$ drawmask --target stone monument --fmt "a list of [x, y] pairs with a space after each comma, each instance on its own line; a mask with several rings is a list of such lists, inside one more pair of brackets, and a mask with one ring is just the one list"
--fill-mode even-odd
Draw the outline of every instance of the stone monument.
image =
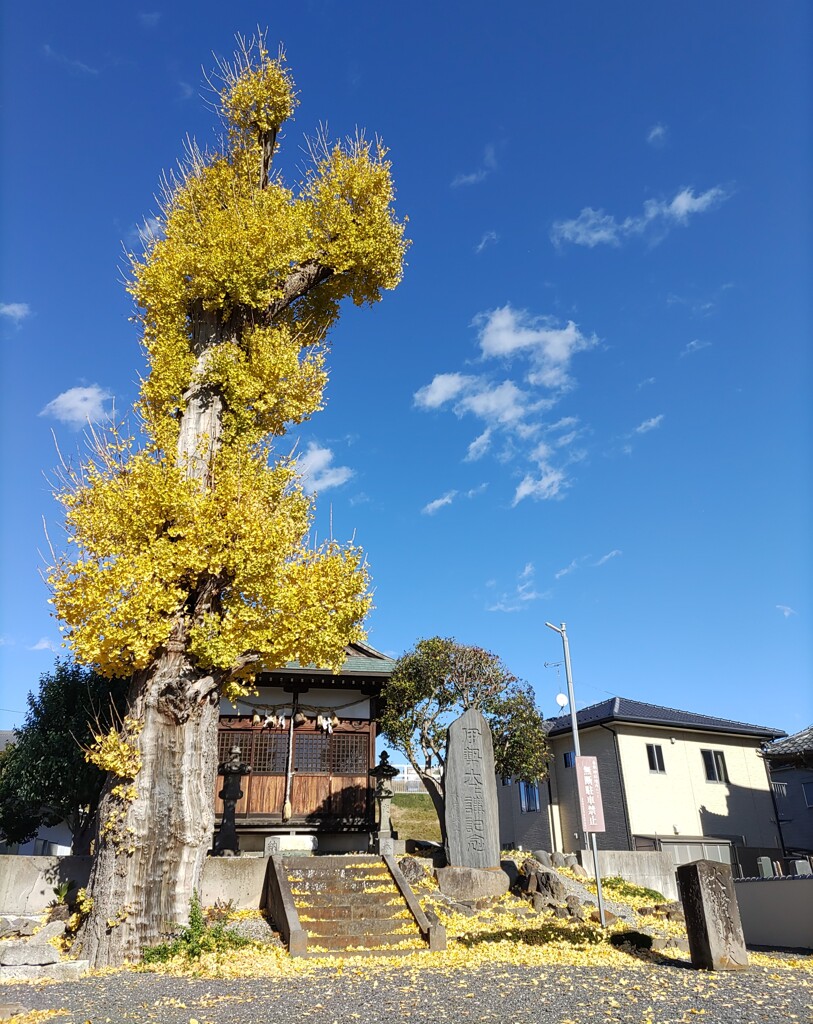
[[243, 796], [241, 785], [242, 777], [251, 772], [251, 767], [242, 762], [240, 747], [236, 746], [231, 749], [228, 759], [218, 766], [218, 774], [224, 775], [223, 787], [219, 794], [223, 802], [223, 815], [220, 827], [214, 841], [213, 854], [218, 856], [239, 854], [239, 841], [236, 829], [235, 813], [237, 803]]
[[509, 879], [500, 866], [499, 825], [493, 750], [490, 728], [481, 713], [474, 709], [470, 709], [451, 724], [448, 730], [444, 778], [445, 782], [445, 810], [447, 867], [437, 871], [441, 891], [454, 898], [470, 900], [485, 896], [501, 895], [508, 890]]
[[691, 960], [694, 967], [709, 970], [738, 970], [748, 968], [748, 959], [731, 869], [728, 865], [717, 861], [701, 860], [677, 867], [677, 876], [684, 910]]

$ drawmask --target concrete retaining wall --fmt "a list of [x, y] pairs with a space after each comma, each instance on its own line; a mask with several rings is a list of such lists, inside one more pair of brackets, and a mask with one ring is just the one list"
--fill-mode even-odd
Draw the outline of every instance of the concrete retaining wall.
[[233, 901], [236, 909], [257, 909], [262, 907], [269, 857], [208, 857], [204, 864], [200, 897], [203, 906], [213, 906], [219, 899], [226, 902]]
[[[0, 856], [0, 913], [11, 915], [35, 915], [43, 913], [54, 897], [53, 888], [63, 881], [73, 880], [79, 888], [88, 884], [92, 857], [49, 857], [18, 855]], [[218, 900], [233, 901], [237, 909], [256, 909], [261, 907], [268, 861], [267, 857], [242, 857], [238, 858], [206, 858], [201, 885], [201, 901], [204, 906], [211, 906]]]
[[0, 857], [0, 913], [12, 915], [36, 915], [44, 912], [48, 905], [54, 898], [53, 888], [62, 882], [73, 880], [78, 888], [87, 885], [92, 859], [88, 856], [43, 856], [5, 855]]
[[[679, 896], [677, 886], [675, 868], [671, 855], [662, 851], [619, 851], [599, 850], [599, 864], [601, 876], [606, 877], [620, 876], [626, 881], [661, 892], [668, 900], [677, 900]], [[592, 851], [580, 851], [577, 855], [581, 863], [590, 874], [594, 874]]]
[[734, 883], [746, 943], [756, 945], [785, 947], [808, 950], [813, 949], [813, 876], [786, 876], [774, 878], [736, 879]]

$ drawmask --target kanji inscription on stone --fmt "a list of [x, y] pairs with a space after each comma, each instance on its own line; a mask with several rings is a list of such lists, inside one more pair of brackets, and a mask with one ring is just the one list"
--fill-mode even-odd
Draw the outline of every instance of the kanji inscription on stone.
[[500, 862], [498, 810], [492, 739], [488, 724], [479, 711], [471, 709], [453, 722], [448, 731], [445, 775], [446, 807], [447, 856], [449, 865], [478, 868], [497, 868]]
[[731, 868], [727, 865], [717, 861], [701, 860], [679, 866], [677, 870], [678, 882], [684, 909], [692, 966], [708, 970], [740, 970], [749, 966]]

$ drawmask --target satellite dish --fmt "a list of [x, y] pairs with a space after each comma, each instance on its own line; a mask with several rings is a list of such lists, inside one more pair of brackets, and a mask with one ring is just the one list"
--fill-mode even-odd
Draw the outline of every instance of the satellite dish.
[[568, 703], [568, 697], [562, 693], [557, 694], [555, 699], [557, 704], [560, 708], [564, 708]]

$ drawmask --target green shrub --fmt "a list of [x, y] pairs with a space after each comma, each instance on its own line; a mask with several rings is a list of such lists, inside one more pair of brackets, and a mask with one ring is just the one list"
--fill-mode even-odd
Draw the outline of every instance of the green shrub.
[[222, 952], [251, 945], [251, 940], [225, 927], [223, 923], [217, 923], [211, 926], [207, 925], [198, 894], [194, 891], [190, 906], [189, 923], [175, 940], [144, 949], [141, 960], [146, 964], [164, 963], [176, 956], [184, 956], [190, 959], [199, 959], [204, 952]]

